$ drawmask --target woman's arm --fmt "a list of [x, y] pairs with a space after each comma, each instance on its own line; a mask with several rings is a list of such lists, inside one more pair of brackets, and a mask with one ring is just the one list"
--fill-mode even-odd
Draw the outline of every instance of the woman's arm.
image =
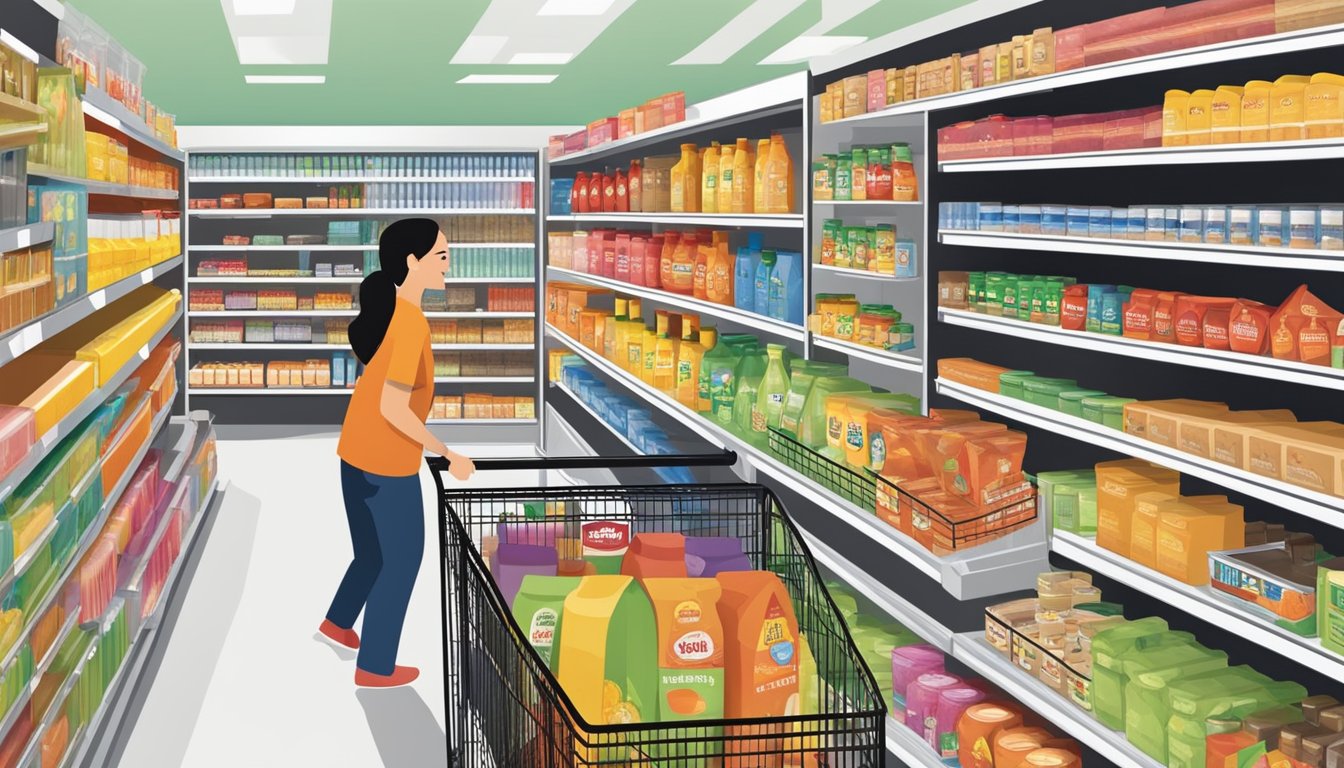
[[392, 381], [387, 381], [384, 385], [380, 400], [380, 411], [382, 416], [398, 431], [430, 452], [443, 457], [450, 462], [450, 474], [460, 481], [468, 479], [474, 470], [474, 465], [470, 459], [448, 449], [413, 412], [410, 405], [412, 388]]

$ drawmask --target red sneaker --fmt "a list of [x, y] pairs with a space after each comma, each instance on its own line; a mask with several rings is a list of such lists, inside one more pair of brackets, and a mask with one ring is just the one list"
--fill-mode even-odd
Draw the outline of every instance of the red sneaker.
[[357, 668], [355, 675], [355, 684], [360, 687], [379, 688], [388, 688], [402, 686], [409, 684], [418, 678], [419, 672], [418, 668], [396, 665], [391, 675], [380, 675]]
[[319, 628], [319, 632], [332, 642], [349, 649], [356, 650], [360, 647], [360, 641], [356, 632], [352, 629], [342, 629], [329, 620], [324, 620]]

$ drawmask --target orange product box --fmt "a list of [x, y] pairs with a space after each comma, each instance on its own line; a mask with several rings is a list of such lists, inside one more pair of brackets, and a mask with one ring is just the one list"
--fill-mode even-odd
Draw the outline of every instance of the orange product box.
[[[1252, 425], [1290, 423], [1296, 423], [1295, 415], [1288, 409], [1244, 411], [1209, 414], [1185, 414], [1179, 418], [1177, 448], [1185, 452], [1240, 467], [1239, 457], [1244, 454], [1244, 432], [1238, 425]], [[1237, 460], [1223, 461], [1219, 456], [1237, 457]]]
[[1186, 498], [1162, 503], [1156, 543], [1156, 570], [1188, 584], [1199, 586], [1207, 584], [1209, 579], [1208, 552], [1244, 548], [1245, 526], [1242, 507], [1222, 500], [1209, 500], [1204, 503], [1194, 503]]
[[1150, 491], [1138, 494], [1134, 498], [1133, 514], [1130, 520], [1130, 539], [1128, 558], [1139, 564], [1152, 569], [1156, 569], [1156, 552], [1157, 530], [1160, 524], [1161, 505], [1166, 502], [1177, 500], [1178, 496], [1162, 491]]
[[1132, 524], [1135, 500], [1140, 494], [1158, 491], [1174, 496], [1179, 495], [1180, 476], [1176, 472], [1137, 460], [1121, 460], [1096, 465], [1097, 479], [1098, 517], [1096, 541], [1098, 545], [1127, 557], [1132, 537]]
[[1185, 415], [1202, 415], [1215, 416], [1229, 412], [1226, 405], [1187, 399], [1128, 402], [1124, 407], [1124, 429], [1127, 434], [1171, 447], [1177, 447], [1178, 419]]
[[1249, 430], [1245, 470], [1329, 495], [1344, 496], [1344, 425], [1332, 422], [1309, 422], [1293, 424], [1270, 424]]
[[627, 138], [635, 134], [635, 117], [637, 112], [637, 108], [628, 108], [620, 112], [618, 116], [618, 129], [617, 138], [622, 139]]
[[1205, 338], [1205, 320], [1211, 309], [1218, 309], [1226, 312], [1230, 310], [1236, 300], [1228, 298], [1193, 296], [1181, 294], [1176, 297], [1175, 306], [1175, 342], [1180, 345], [1197, 347], [1204, 346]]
[[269, 193], [247, 193], [242, 195], [243, 208], [254, 209], [262, 209], [275, 207], [279, 206], [273, 206], [273, 196]]
[[974, 506], [990, 503], [993, 497], [1005, 487], [1019, 485], [1022, 481], [1022, 463], [1026, 448], [1027, 438], [1025, 433], [1007, 430], [984, 434], [984, 430], [971, 426], [965, 428], [953, 427], [931, 431], [926, 438], [926, 450], [929, 450], [943, 490], [950, 494], [967, 498]]
[[1309, 291], [1307, 285], [1302, 285], [1289, 296], [1269, 320], [1270, 353], [1276, 358], [1329, 366], [1331, 362], [1331, 347], [1342, 342], [1335, 336], [1344, 320], [1344, 315], [1334, 310]]
[[999, 385], [999, 377], [1011, 369], [985, 363], [968, 358], [943, 358], [938, 361], [938, 377], [967, 386], [980, 389], [997, 394], [1000, 390]]
[[1006, 488], [1001, 496], [989, 504], [973, 504], [965, 498], [944, 491], [936, 478], [908, 484], [901, 495], [900, 517], [902, 525], [908, 525], [912, 537], [930, 552], [942, 556], [992, 541], [1019, 528], [1035, 519], [1036, 511], [1033, 488], [1025, 481], [1012, 488]]
[[4, 376], [0, 376], [0, 404], [26, 408], [34, 412], [34, 424], [37, 436], [44, 435], [81, 402], [89, 396], [97, 386], [94, 366], [87, 362], [71, 360], [68, 355], [43, 353], [36, 350], [5, 364]]

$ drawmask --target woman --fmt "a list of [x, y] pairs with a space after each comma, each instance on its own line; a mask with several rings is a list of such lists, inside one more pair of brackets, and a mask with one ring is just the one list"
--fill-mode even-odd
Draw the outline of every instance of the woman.
[[[475, 471], [471, 460], [448, 449], [425, 427], [434, 392], [434, 365], [428, 324], [420, 305], [426, 289], [442, 289], [449, 264], [448, 245], [436, 222], [428, 219], [404, 219], [388, 226], [379, 239], [380, 270], [366, 277], [360, 287], [360, 313], [348, 328], [351, 347], [365, 367], [350, 400], [337, 451], [341, 459], [341, 484], [355, 554], [319, 631], [332, 642], [359, 651], [354, 683], [370, 688], [406, 685], [418, 677], [418, 669], [395, 664], [407, 606], [422, 558], [424, 543], [424, 507], [418, 473], [426, 450], [450, 461], [450, 475], [463, 482]], [[361, 610], [364, 614], [362, 641], [352, 628]]]

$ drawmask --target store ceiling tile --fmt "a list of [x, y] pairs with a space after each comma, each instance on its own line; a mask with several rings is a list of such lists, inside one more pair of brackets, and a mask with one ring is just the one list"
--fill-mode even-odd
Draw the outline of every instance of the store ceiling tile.
[[[71, 4], [93, 17], [147, 66], [145, 95], [189, 125], [580, 125], [669, 91], [684, 90], [690, 103], [700, 101], [805, 68], [805, 62], [762, 64], [770, 57], [811, 45], [808, 38], [875, 38], [968, 4], [967, 0], [346, 0], [77, 0]], [[325, 84], [248, 85], [245, 75], [323, 75]], [[556, 75], [551, 83], [461, 83], [472, 75]]]

